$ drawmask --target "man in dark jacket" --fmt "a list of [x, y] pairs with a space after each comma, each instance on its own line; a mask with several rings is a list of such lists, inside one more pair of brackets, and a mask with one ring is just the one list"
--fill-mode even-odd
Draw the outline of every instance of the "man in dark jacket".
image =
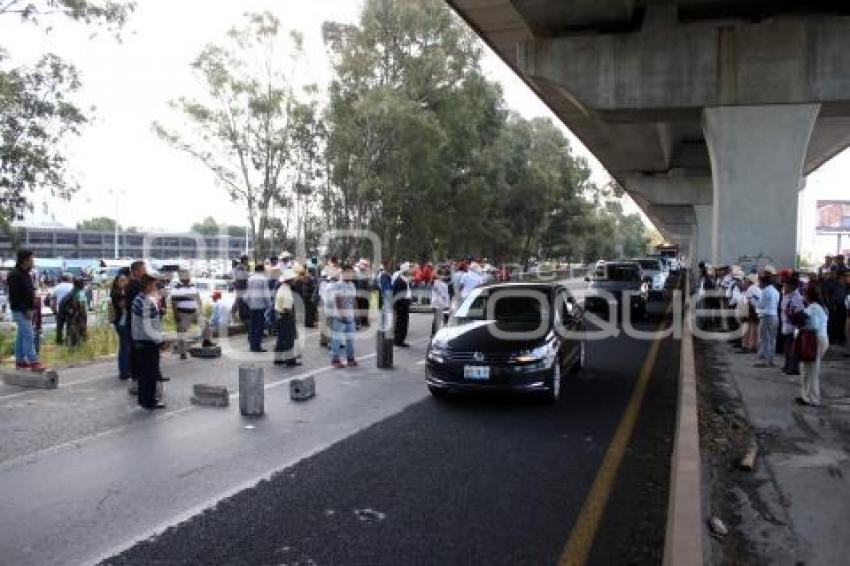
[[[132, 328], [131, 324], [133, 315], [131, 306], [136, 297], [142, 292], [141, 283], [142, 278], [146, 275], [146, 265], [144, 261], [139, 260], [131, 263], [130, 268], [130, 278], [125, 289], [125, 303], [127, 306], [127, 327]], [[133, 340], [131, 335], [131, 343], [129, 360], [130, 370], [130, 375], [133, 380], [138, 381], [139, 365], [136, 354], [136, 349], [132, 344]]]
[[28, 250], [20, 250], [17, 255], [17, 261], [15, 267], [10, 271], [7, 281], [9, 293], [9, 303], [13, 318], [17, 326], [15, 347], [16, 369], [42, 370], [43, 366], [39, 363], [34, 344], [35, 335], [32, 323], [35, 303], [35, 290], [31, 274], [34, 263], [33, 253]]
[[409, 281], [410, 273], [410, 267], [409, 263], [403, 263], [393, 282], [392, 290], [393, 296], [394, 322], [394, 345], [401, 347], [410, 347], [406, 341], [408, 332], [411, 298], [411, 293]]

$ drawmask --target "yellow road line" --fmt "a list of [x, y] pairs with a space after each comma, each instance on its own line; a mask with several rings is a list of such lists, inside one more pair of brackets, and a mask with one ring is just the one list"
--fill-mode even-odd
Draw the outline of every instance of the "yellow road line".
[[[630, 441], [648, 384], [653, 372], [663, 338], [653, 342], [646, 356], [636, 383], [622, 418], [610, 443], [592, 486], [583, 504], [569, 538], [558, 561], [558, 566], [583, 566], [586, 562], [621, 464], [626, 449]], [[660, 330], [664, 324], [663, 320], [659, 325]]]

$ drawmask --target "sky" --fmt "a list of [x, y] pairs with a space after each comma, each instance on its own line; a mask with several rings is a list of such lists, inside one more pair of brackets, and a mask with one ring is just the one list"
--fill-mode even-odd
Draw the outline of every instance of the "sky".
[[[67, 151], [74, 173], [84, 188], [68, 202], [37, 196], [35, 213], [27, 219], [28, 223], [54, 222], [73, 226], [82, 219], [98, 216], [118, 217], [121, 225], [182, 232], [208, 215], [221, 222], [245, 225], [244, 214], [200, 164], [165, 143], [152, 132], [151, 125], [155, 120], [178, 129], [184, 121], [167, 103], [180, 96], [203, 96], [203, 87], [188, 66], [206, 44], [220, 40], [228, 29], [243, 21], [243, 13], [268, 10], [278, 16], [284, 28], [302, 31], [308, 59], [298, 79], [302, 83], [327, 84], [332, 76], [321, 37], [321, 26], [324, 21], [356, 22], [362, 4], [359, 0], [177, 0], [139, 0], [119, 42], [105, 32], [92, 36], [93, 29], [64, 19], [50, 20], [51, 33], [8, 16], [0, 20], [0, 37], [16, 63], [29, 63], [45, 52], [56, 52], [79, 68], [84, 83], [77, 100], [83, 107], [94, 106], [94, 119], [79, 138], [72, 139]], [[850, 177], [850, 151], [845, 151], [810, 176], [801, 199], [802, 246], [818, 255], [835, 242], [814, 237], [814, 208], [816, 199], [850, 198], [846, 180]], [[507, 105], [527, 117], [554, 115], [515, 74], [485, 47], [484, 71], [503, 86]], [[607, 172], [566, 128], [576, 153], [587, 158], [595, 181], [602, 184], [608, 180]], [[633, 203], [626, 203], [626, 211], [638, 211]]]

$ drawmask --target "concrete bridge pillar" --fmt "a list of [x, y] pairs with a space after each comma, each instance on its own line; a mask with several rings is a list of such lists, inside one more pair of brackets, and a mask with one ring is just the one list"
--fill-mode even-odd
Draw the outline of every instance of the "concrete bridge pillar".
[[820, 108], [819, 104], [778, 104], [762, 106], [735, 106], [704, 108], [703, 113], [703, 127], [711, 162], [714, 198], [713, 215], [713, 264], [741, 263], [741, 258], [761, 255], [777, 266], [796, 266], [798, 192], [802, 185], [802, 168], [812, 130]]
[[695, 221], [696, 225], [695, 230], [695, 237], [693, 243], [693, 254], [691, 258], [693, 266], [702, 261], [710, 263], [714, 260], [714, 252], [713, 248], [714, 242], [714, 206], [711, 204], [695, 204], [694, 209]]

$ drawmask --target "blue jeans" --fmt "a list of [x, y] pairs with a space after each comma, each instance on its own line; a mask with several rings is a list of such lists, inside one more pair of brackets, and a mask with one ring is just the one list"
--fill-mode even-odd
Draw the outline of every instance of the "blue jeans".
[[34, 343], [34, 330], [31, 321], [23, 311], [12, 311], [13, 319], [17, 326], [15, 346], [15, 353], [16, 363], [31, 363], [39, 361], [35, 350]]
[[119, 339], [118, 350], [118, 360], [119, 378], [126, 379], [130, 377], [131, 370], [130, 365], [131, 338], [130, 325], [126, 322], [123, 324], [116, 322], [114, 326]]
[[332, 362], [340, 361], [342, 349], [342, 341], [345, 340], [346, 356], [348, 360], [355, 360], [354, 345], [354, 338], [356, 331], [355, 321], [351, 320], [344, 320], [337, 318], [333, 318], [329, 320], [329, 327], [331, 331], [331, 358]]
[[251, 309], [248, 327], [248, 332], [249, 344], [251, 351], [259, 351], [262, 346], [262, 342], [265, 326], [265, 309]]

